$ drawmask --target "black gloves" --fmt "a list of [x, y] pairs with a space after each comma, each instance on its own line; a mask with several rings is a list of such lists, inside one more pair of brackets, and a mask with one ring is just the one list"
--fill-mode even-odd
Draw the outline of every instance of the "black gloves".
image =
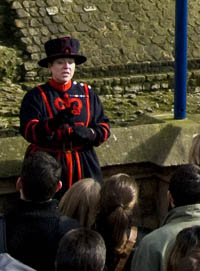
[[87, 126], [78, 125], [73, 127], [73, 131], [71, 135], [72, 141], [73, 142], [77, 144], [88, 144], [94, 142], [96, 135], [95, 131], [91, 128], [85, 127]]
[[72, 113], [72, 109], [70, 106], [69, 108], [59, 111], [57, 115], [53, 118], [48, 120], [48, 126], [50, 130], [54, 131], [58, 129], [61, 125], [65, 124], [69, 124], [70, 120], [70, 117], [74, 115]]

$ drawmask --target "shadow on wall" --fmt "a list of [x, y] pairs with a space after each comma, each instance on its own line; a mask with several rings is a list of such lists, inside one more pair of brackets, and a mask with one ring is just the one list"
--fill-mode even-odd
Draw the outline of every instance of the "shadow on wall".
[[0, 45], [11, 47], [13, 47], [13, 43], [15, 43], [15, 35], [16, 29], [14, 29], [15, 24], [14, 23], [12, 15], [11, 7], [7, 1], [3, 0], [3, 1], [1, 0], [0, 19], [1, 26], [0, 29]]
[[128, 152], [128, 157], [133, 157], [133, 154], [137, 153], [139, 157], [140, 156], [145, 157], [147, 158], [142, 160], [145, 161], [149, 161], [160, 164], [164, 164], [168, 157], [172, 148], [173, 148], [174, 144], [175, 143], [177, 138], [181, 131], [181, 128], [170, 124], [168, 125], [167, 125], [162, 129], [155, 135], [154, 135], [150, 138], [148, 138], [145, 142], [140, 144], [140, 145]]
[[14, 82], [18, 82], [24, 80], [24, 76], [25, 72], [23, 63], [28, 54], [26, 48], [26, 44], [22, 40], [22, 35], [19, 31], [20, 27], [15, 26], [20, 23], [20, 20], [15, 20], [16, 15], [14, 10], [12, 8], [13, 1], [1, 0], [0, 7], [0, 80], [9, 79]]
[[[158, 227], [166, 213], [167, 213], [168, 207], [167, 192], [168, 188], [169, 176], [164, 181], [164, 175], [162, 179], [162, 176], [159, 167], [149, 176], [147, 175], [143, 177], [138, 179], [140, 189], [139, 212], [139, 218], [141, 225], [152, 225], [149, 227], [154, 228]], [[161, 165], [164, 164], [172, 150], [177, 138], [180, 134], [181, 128], [169, 124], [162, 129], [157, 133], [135, 148], [131, 150], [128, 154], [129, 157], [133, 157], [136, 152], [139, 156], [146, 157], [146, 161], [153, 161], [153, 163]]]

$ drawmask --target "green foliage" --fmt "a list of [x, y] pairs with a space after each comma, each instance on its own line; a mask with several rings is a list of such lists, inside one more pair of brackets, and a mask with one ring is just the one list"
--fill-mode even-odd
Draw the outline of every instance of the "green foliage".
[[11, 80], [15, 82], [20, 80], [22, 75], [22, 65], [23, 61], [22, 60], [17, 54], [16, 50], [12, 48], [9, 48], [4, 46], [0, 46], [0, 81], [4, 78], [10, 79]]

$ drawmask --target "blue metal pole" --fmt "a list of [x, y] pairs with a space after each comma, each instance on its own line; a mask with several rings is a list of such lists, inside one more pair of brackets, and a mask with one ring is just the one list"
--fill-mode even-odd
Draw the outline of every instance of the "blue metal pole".
[[187, 85], [187, 0], [176, 0], [176, 13], [175, 24], [176, 22], [175, 29], [175, 81], [174, 104], [174, 118], [177, 119], [182, 119], [186, 118], [186, 107]]

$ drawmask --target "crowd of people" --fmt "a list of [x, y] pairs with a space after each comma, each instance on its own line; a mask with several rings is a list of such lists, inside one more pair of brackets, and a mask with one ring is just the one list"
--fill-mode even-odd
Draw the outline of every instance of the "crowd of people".
[[[166, 197], [168, 201], [168, 213], [159, 227], [153, 230], [137, 226], [133, 219], [139, 198], [139, 187], [134, 177], [124, 173], [117, 173], [104, 180], [94, 148], [107, 140], [110, 135], [109, 121], [105, 114], [99, 96], [85, 84], [81, 84], [72, 80], [76, 65], [86, 62], [86, 57], [79, 54], [79, 41], [69, 37], [65, 37], [48, 41], [45, 45], [47, 57], [39, 61], [39, 65], [50, 70], [51, 77], [50, 81], [43, 85], [35, 87], [24, 96], [20, 113], [20, 132], [30, 144], [25, 154], [21, 172], [15, 186], [19, 194], [18, 203], [4, 214], [5, 226], [5, 232], [3, 237], [6, 241], [5, 251], [8, 259], [14, 259], [3, 264], [0, 256], [0, 270], [68, 271], [195, 271], [200, 270], [200, 143], [200, 136], [196, 135], [193, 139], [189, 157], [188, 164], [180, 165], [170, 177], [169, 186]], [[21, 263], [21, 270], [13, 267], [15, 262]]]
[[37, 271], [47, 270], [51, 271], [78, 270], [95, 270], [99, 271], [108, 270], [130, 270], [131, 260], [132, 256], [140, 241], [148, 232], [148, 230], [132, 225], [132, 217], [134, 208], [138, 200], [138, 186], [133, 177], [123, 173], [116, 174], [107, 179], [100, 186], [99, 182], [91, 178], [82, 179], [74, 183], [64, 194], [59, 201], [55, 196], [62, 188], [62, 166], [54, 157], [47, 153], [38, 150], [25, 157], [22, 168], [21, 174], [16, 183], [16, 187], [20, 196], [16, 205], [5, 213], [6, 229], [7, 252], [14, 258]]
[[[118, 271], [122, 270], [129, 271], [145, 270], [152, 271], [158, 270], [163, 271], [198, 270], [200, 262], [200, 166], [191, 163], [179, 166], [177, 170], [171, 175], [168, 193], [169, 211], [160, 227], [154, 230], [138, 227], [133, 224], [134, 208], [138, 204], [139, 190], [138, 185], [133, 176], [122, 173], [115, 174], [104, 180], [102, 184], [92, 178], [81, 179], [73, 184], [64, 194], [59, 201], [55, 196], [62, 188], [62, 165], [52, 155], [39, 150], [24, 158], [21, 174], [16, 183], [16, 187], [20, 196], [16, 206], [5, 212], [7, 252], [12, 257], [31, 269], [26, 270], [73, 271], [77, 270], [98, 271]], [[190, 269], [185, 268], [190, 265]]]

